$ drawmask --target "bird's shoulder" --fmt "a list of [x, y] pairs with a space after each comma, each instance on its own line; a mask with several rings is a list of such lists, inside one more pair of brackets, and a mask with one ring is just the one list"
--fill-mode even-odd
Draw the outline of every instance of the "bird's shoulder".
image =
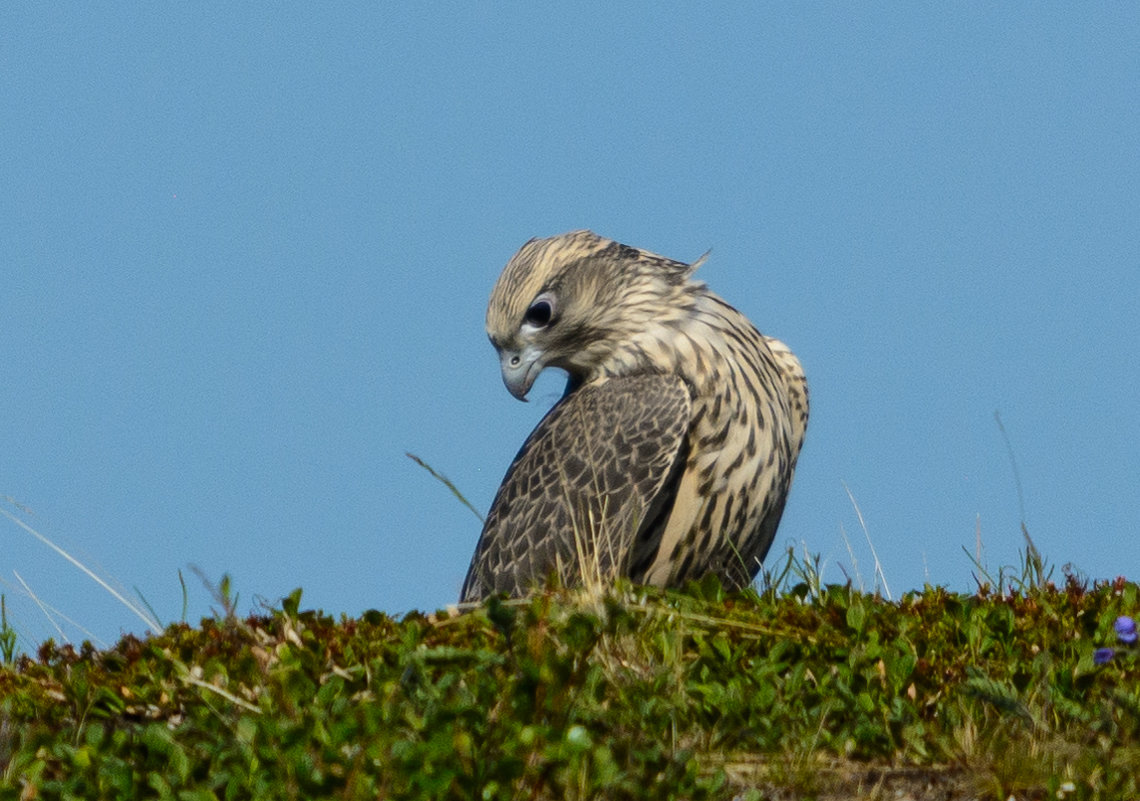
[[683, 379], [674, 375], [643, 374], [588, 382], [567, 393], [539, 423], [514, 459], [496, 495], [482, 533], [463, 593], [468, 601], [492, 591], [522, 592], [528, 579], [539, 578], [558, 565], [576, 560], [575, 537], [591, 526], [604, 527], [612, 554], [628, 554], [634, 537], [659, 510], [659, 498], [676, 477], [678, 465], [683, 465], [692, 409], [691, 391]]
[[[680, 376], [669, 374], [643, 374], [605, 378], [585, 383], [569, 392], [552, 408], [527, 439], [512, 464], [504, 481], [504, 489], [513, 474], [521, 470], [530, 475], [540, 473], [550, 480], [543, 486], [590, 481], [589, 490], [617, 490], [623, 482], [633, 485], [641, 492], [649, 492], [656, 473], [672, 462], [689, 428], [692, 407], [691, 388]], [[625, 471], [624, 479], [613, 472], [614, 467]]]

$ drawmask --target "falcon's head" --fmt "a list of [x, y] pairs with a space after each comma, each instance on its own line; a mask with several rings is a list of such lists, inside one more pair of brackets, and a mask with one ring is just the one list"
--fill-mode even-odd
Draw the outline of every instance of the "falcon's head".
[[654, 320], [661, 320], [679, 311], [675, 302], [696, 266], [674, 261], [600, 237], [584, 229], [545, 239], [533, 239], [526, 243], [505, 267], [492, 292], [487, 311], [486, 330], [499, 355], [503, 380], [511, 394], [522, 401], [540, 372], [549, 365], [567, 370], [573, 382], [585, 381], [619, 348]]

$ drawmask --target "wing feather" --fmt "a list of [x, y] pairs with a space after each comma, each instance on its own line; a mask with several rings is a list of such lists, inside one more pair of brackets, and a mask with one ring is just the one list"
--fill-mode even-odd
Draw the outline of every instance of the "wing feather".
[[567, 394], [541, 421], [515, 457], [493, 502], [461, 593], [462, 601], [478, 600], [498, 591], [519, 596], [555, 571], [568, 583], [578, 583], [584, 568], [599, 569], [605, 575], [627, 575], [632, 560], [649, 547], [644, 540], [658, 538], [671, 506], [671, 496], [685, 463], [692, 405], [687, 384], [675, 375], [638, 375], [585, 385]]

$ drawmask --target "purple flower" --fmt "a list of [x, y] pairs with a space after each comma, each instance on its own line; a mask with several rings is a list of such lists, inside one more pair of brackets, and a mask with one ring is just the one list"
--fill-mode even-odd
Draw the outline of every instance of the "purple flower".
[[1114, 649], [1105, 647], [1103, 648], [1099, 648], [1094, 651], [1093, 660], [1096, 665], [1103, 665], [1108, 663], [1114, 656]]
[[1131, 644], [1136, 642], [1138, 638], [1136, 622], [1130, 616], [1121, 616], [1116, 619], [1114, 626], [1118, 638], [1122, 643]]

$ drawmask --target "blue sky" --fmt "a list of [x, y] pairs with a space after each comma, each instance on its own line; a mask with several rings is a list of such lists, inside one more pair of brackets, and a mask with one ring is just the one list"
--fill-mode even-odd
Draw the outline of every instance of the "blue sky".
[[[845, 485], [856, 499], [894, 595], [930, 583], [970, 590], [977, 531], [990, 568], [1015, 562], [1022, 544], [1015, 474], [993, 413], [999, 410], [1019, 467], [1027, 526], [1045, 557], [1099, 579], [1140, 570], [1140, 102], [1140, 12], [1133, 4], [722, 4], [416, 5], [123, 5], [7, 5], [0, 20], [0, 411], [0, 492], [3, 508], [133, 595], [136, 587], [165, 622], [182, 616], [181, 568], [188, 580], [190, 620], [208, 613], [211, 599], [187, 566], [232, 577], [244, 612], [303, 586], [306, 605], [337, 613], [430, 609], [455, 601], [480, 524], [404, 452], [421, 455], [485, 511], [514, 452], [561, 391], [561, 377], [546, 374], [523, 405], [506, 393], [482, 327], [486, 297], [503, 264], [526, 239], [581, 227], [685, 261], [713, 248], [701, 274], [711, 287], [801, 356], [814, 394], [807, 443], [774, 553], [790, 545], [821, 555], [830, 581], [849, 575], [873, 588], [872, 559]], [[9, 518], [0, 517], [0, 588], [26, 648], [56, 632], [19, 584], [105, 642], [145, 626], [101, 588]], [[59, 619], [68, 638], [86, 635]]]

